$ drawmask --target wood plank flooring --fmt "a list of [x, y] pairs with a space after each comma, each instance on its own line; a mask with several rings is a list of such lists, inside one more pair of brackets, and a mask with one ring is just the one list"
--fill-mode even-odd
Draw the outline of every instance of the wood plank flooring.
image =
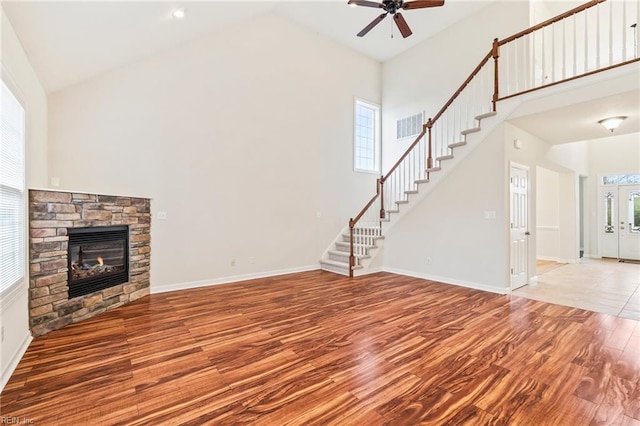
[[640, 425], [640, 326], [637, 321], [511, 296], [504, 296], [385, 273], [351, 279], [318, 271], [154, 295], [34, 340], [0, 397], [1, 419], [27, 418], [37, 425], [241, 425], [595, 425]]

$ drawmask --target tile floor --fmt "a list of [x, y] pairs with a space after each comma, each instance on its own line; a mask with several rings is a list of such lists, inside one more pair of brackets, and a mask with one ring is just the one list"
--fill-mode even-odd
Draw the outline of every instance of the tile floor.
[[532, 283], [512, 292], [513, 295], [519, 296], [540, 301], [605, 313], [621, 317], [640, 321], [640, 264], [634, 263], [624, 263], [611, 259], [582, 259], [580, 263], [574, 264], [559, 264], [554, 262], [538, 261], [537, 277]]

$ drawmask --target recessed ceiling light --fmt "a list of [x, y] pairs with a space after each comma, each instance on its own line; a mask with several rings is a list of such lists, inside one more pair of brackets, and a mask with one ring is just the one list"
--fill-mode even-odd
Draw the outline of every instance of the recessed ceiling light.
[[173, 18], [180, 19], [184, 18], [186, 16], [186, 12], [184, 8], [179, 8], [174, 10], [170, 13]]

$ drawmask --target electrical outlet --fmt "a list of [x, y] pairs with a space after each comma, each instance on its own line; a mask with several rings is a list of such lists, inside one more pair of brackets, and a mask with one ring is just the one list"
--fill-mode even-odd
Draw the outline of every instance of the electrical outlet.
[[236, 259], [231, 259], [230, 263], [232, 267], [236, 265]]
[[255, 260], [256, 260], [255, 256], [251, 256], [249, 259], [249, 263], [251, 264], [255, 264]]
[[5, 335], [4, 330], [5, 332], [4, 326], [1, 326], [0, 329], [0, 342], [3, 342], [4, 340], [4, 333]]
[[426, 260], [426, 264], [429, 265], [430, 265], [432, 261], [431, 257], [427, 257]]

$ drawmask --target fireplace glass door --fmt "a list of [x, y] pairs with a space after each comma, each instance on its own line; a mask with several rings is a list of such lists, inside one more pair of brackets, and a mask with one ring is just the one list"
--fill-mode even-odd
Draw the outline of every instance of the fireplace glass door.
[[69, 298], [80, 296], [123, 283], [128, 281], [128, 226], [113, 226], [111, 227], [74, 228], [68, 229], [69, 239], [68, 256], [69, 278]]

